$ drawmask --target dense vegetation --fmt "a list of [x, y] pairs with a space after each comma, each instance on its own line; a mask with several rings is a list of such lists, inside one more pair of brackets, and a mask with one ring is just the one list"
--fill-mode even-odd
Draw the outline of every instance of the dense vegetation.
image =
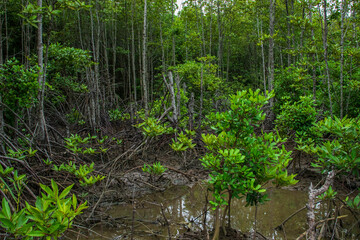
[[[96, 188], [107, 187], [113, 169], [125, 170], [138, 166], [137, 157], [147, 155], [153, 145], [162, 142], [182, 157], [181, 166], [185, 169], [200, 163], [211, 172], [209, 186], [214, 196], [212, 204], [216, 210], [216, 228], [214, 239], [218, 238], [220, 225], [224, 226], [226, 212], [230, 211], [231, 198], [245, 196], [249, 206], [264, 203], [266, 198], [264, 185], [270, 182], [280, 186], [296, 183], [295, 174], [288, 174], [287, 169], [290, 163], [295, 167], [295, 155], [301, 151], [305, 157], [306, 168], [314, 169], [327, 177], [319, 189], [310, 187], [308, 210], [309, 214], [307, 235], [311, 240], [317, 237], [313, 203], [317, 198], [333, 200], [336, 196], [331, 185], [344, 174], [355, 183], [359, 183], [360, 159], [360, 92], [359, 1], [293, 1], [187, 0], [180, 4], [173, 0], [47, 0], [0, 0], [0, 192], [2, 200], [0, 215], [1, 234], [8, 237], [32, 239], [38, 237], [56, 240], [71, 226], [75, 218], [88, 207], [92, 209], [85, 220], [89, 220], [98, 204], [86, 194], [96, 194]], [[155, 176], [168, 170], [159, 163], [148, 162], [143, 167], [143, 171]], [[342, 200], [344, 204], [355, 212], [360, 210], [360, 195]], [[134, 132], [143, 134], [135, 141], [127, 141]], [[121, 136], [115, 132], [125, 127], [131, 132]], [[118, 162], [135, 159], [131, 166]], [[189, 155], [199, 160], [189, 162]]]

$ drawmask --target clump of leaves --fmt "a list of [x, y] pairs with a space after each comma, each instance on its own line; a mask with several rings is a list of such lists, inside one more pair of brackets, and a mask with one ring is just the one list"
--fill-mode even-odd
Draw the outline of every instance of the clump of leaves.
[[175, 151], [178, 152], [185, 151], [188, 149], [192, 149], [197, 145], [193, 143], [193, 139], [190, 137], [193, 137], [195, 135], [195, 131], [187, 130], [186, 128], [185, 133], [183, 132], [182, 132], [177, 136], [177, 140], [173, 139], [172, 140], [172, 144], [170, 144], [171, 148]]
[[[261, 123], [265, 118], [262, 108], [274, 94], [269, 92], [266, 96], [261, 95], [259, 90], [254, 92], [250, 89], [249, 91], [242, 91], [230, 96], [230, 106], [228, 110], [221, 113], [217, 112], [208, 116], [212, 124], [211, 128], [216, 132], [213, 134], [203, 134], [202, 137], [206, 147], [209, 151], [201, 160], [203, 166], [210, 171], [210, 184], [215, 199], [211, 203], [217, 211], [216, 218], [219, 219], [219, 211], [220, 207], [229, 205], [233, 197], [238, 198], [242, 196], [246, 196], [246, 201], [248, 205], [256, 205], [263, 202], [267, 199], [265, 192], [264, 186], [267, 182], [271, 181], [280, 186], [292, 184], [296, 184], [295, 175], [288, 175], [286, 168], [291, 159], [290, 154], [284, 146], [278, 147], [287, 139], [282, 139], [278, 133], [265, 133], [257, 134], [254, 127], [259, 127]], [[216, 230], [220, 226], [216, 224]]]
[[167, 169], [159, 162], [157, 162], [152, 165], [144, 164], [144, 167], [142, 169], [143, 172], [151, 174], [150, 175], [151, 179], [152, 179], [156, 176], [161, 176]]
[[73, 174], [78, 178], [79, 178], [80, 185], [84, 187], [86, 186], [90, 186], [94, 184], [99, 181], [104, 180], [105, 176], [98, 175], [94, 176], [87, 176], [94, 171], [94, 163], [91, 163], [90, 166], [85, 165], [81, 165], [77, 168], [76, 164], [71, 161], [69, 163], [65, 164], [64, 163], [59, 166], [54, 165], [53, 168], [56, 171], [65, 171]]
[[165, 134], [169, 134], [174, 132], [174, 130], [173, 128], [168, 126], [168, 123], [162, 123], [158, 120], [152, 117], [148, 117], [143, 119], [143, 122], [140, 123], [135, 125], [136, 128], [139, 128], [146, 137], [154, 137], [159, 136]]
[[289, 97], [283, 97], [284, 104], [280, 108], [280, 112], [277, 116], [275, 121], [276, 125], [276, 129], [281, 133], [288, 136], [295, 134], [302, 135], [309, 134], [312, 126], [316, 121], [317, 112], [315, 108], [315, 103], [312, 96], [301, 96], [299, 101], [291, 101]]
[[131, 119], [130, 118], [130, 114], [128, 113], [124, 113], [119, 109], [111, 109], [113, 110], [109, 110], [108, 112], [110, 119], [110, 121], [116, 121], [120, 120], [122, 121]]

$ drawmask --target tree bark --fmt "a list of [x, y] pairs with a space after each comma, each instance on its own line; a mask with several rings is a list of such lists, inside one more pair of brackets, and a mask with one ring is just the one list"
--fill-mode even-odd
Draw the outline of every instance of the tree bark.
[[[42, 13], [38, 13], [37, 18], [37, 27], [38, 25], [37, 34], [37, 43], [38, 65], [39, 69], [38, 76], [38, 83], [40, 88], [38, 94], [39, 105], [38, 112], [38, 122], [39, 126], [38, 131], [38, 136], [39, 140], [44, 141], [45, 139], [45, 131], [46, 125], [44, 113], [44, 98], [45, 84], [44, 69], [43, 60], [44, 62], [43, 55], [43, 42], [42, 33], [43, 35]], [[37, 4], [39, 9], [43, 8], [42, 7], [42, 0], [37, 0]]]
[[143, 91], [143, 95], [144, 107], [146, 116], [148, 116], [148, 100], [147, 81], [147, 0], [145, 0], [144, 5], [144, 15], [143, 34], [143, 51], [142, 58], [143, 74], [142, 79]]
[[[315, 102], [316, 98], [316, 75], [315, 58], [315, 53], [311, 53], [312, 61], [312, 73], [313, 87], [312, 92], [313, 90], [313, 99]], [[311, 39], [312, 47], [316, 48], [315, 41], [315, 37], [313, 24], [312, 13], [312, 9], [313, 7], [311, 3], [310, 2], [309, 9], [309, 19], [311, 26]]]
[[[261, 40], [261, 50], [262, 66], [262, 73], [264, 90], [265, 96], [266, 94], [266, 89], [267, 91], [266, 82], [266, 69], [265, 62], [264, 47], [263, 40]], [[257, 26], [258, 38], [260, 39], [263, 35], [262, 22], [260, 23], [260, 27], [259, 27], [259, 21], [257, 16]], [[261, 29], [261, 34], [260, 36], [259, 29], [259, 28]]]
[[286, 35], [287, 41], [287, 46], [288, 44], [287, 48], [288, 54], [287, 53], [288, 60], [287, 58], [288, 62], [288, 67], [290, 67], [291, 63], [291, 56], [290, 52], [291, 48], [291, 35], [290, 22], [289, 17], [290, 19], [288, 4], [288, 0], [285, 0], [286, 12], [286, 16], [287, 32], [287, 37]]
[[342, 120], [343, 116], [344, 109], [343, 106], [343, 85], [344, 75], [343, 71], [344, 67], [344, 40], [345, 36], [344, 27], [345, 16], [346, 6], [346, 0], [342, 0], [341, 3], [341, 37], [340, 46], [341, 50], [340, 65], [340, 117]]
[[[273, 90], [274, 74], [274, 34], [275, 14], [275, 0], [270, 0], [269, 11], [269, 61], [269, 70], [268, 85], [268, 89], [270, 93]], [[271, 123], [274, 119], [274, 115], [273, 110], [274, 100], [272, 97], [270, 100], [270, 117]]]
[[330, 112], [331, 118], [333, 115], [332, 99], [331, 94], [331, 85], [329, 68], [328, 61], [328, 43], [327, 39], [328, 35], [328, 31], [327, 14], [327, 0], [323, 0], [324, 21], [323, 42], [324, 54], [324, 59], [326, 67], [326, 71], [327, 85], [328, 95], [330, 108]]
[[131, 11], [132, 9], [131, 22], [131, 53], [132, 67], [133, 83], [134, 101], [136, 106], [137, 98], [136, 79], [136, 74], [135, 57], [136, 53], [135, 52], [135, 44], [134, 27], [134, 23], [135, 5], [135, 0], [132, 0]]
[[326, 180], [324, 184], [321, 188], [317, 189], [314, 189], [312, 183], [310, 184], [309, 191], [309, 199], [307, 204], [308, 214], [307, 212], [308, 230], [307, 239], [312, 240], [316, 240], [315, 211], [315, 206], [316, 198], [327, 190], [332, 183], [335, 175], [335, 171], [332, 171], [328, 173]]
[[219, 38], [218, 47], [218, 61], [219, 69], [218, 76], [222, 79], [223, 77], [223, 73], [222, 75], [223, 69], [223, 60], [222, 62], [223, 54], [223, 38], [222, 25], [222, 21], [220, 7], [220, 2], [221, 1], [217, 0], [217, 11], [218, 29]]

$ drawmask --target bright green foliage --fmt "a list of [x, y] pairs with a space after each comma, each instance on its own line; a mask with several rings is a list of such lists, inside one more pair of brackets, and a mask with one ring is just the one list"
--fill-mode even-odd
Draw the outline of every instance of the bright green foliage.
[[340, 119], [336, 117], [334, 119], [328, 118], [318, 122], [311, 130], [319, 138], [327, 141], [316, 141], [312, 139], [299, 139], [299, 149], [314, 154], [318, 157], [313, 164], [314, 167], [320, 168], [325, 172], [331, 171], [333, 169], [343, 173], [350, 173], [358, 177], [360, 173], [360, 145], [359, 141], [360, 131], [360, 120], [346, 118]]
[[92, 136], [88, 133], [88, 137], [82, 138], [80, 135], [76, 134], [75, 135], [71, 134], [70, 138], [65, 138], [65, 147], [71, 151], [75, 154], [91, 154], [106, 153], [108, 149], [101, 146], [98, 147], [98, 149], [93, 148], [89, 145], [95, 144], [96, 143], [101, 145], [105, 143], [105, 142], [108, 138], [108, 136], [105, 136], [99, 140], [97, 136]]
[[337, 194], [337, 192], [333, 190], [331, 186], [329, 186], [329, 187], [324, 193], [317, 197], [320, 199], [323, 200], [329, 199], [327, 200], [334, 199]]
[[203, 83], [204, 89], [208, 90], [213, 92], [220, 87], [222, 82], [216, 75], [218, 67], [216, 64], [213, 64], [215, 58], [211, 56], [206, 56], [208, 57], [199, 58], [197, 62], [195, 61], [190, 61], [180, 65], [177, 65], [176, 70], [178, 74], [184, 78], [189, 85], [189, 92], [193, 91], [199, 94], [201, 85], [201, 71], [203, 71]]
[[122, 113], [120, 109], [112, 109], [114, 110], [109, 110], [108, 112], [110, 119], [110, 121], [116, 121], [120, 120], [122, 121], [131, 119], [130, 118], [130, 114], [128, 113]]
[[265, 116], [261, 109], [274, 94], [270, 93], [266, 96], [261, 95], [259, 90], [253, 92], [250, 88], [249, 92], [245, 90], [234, 95], [230, 95], [230, 109], [224, 112], [213, 114], [209, 116], [211, 122], [213, 123], [211, 127], [217, 134], [212, 134], [202, 135], [204, 143], [210, 152], [201, 159], [203, 166], [211, 171], [211, 178], [210, 183], [214, 193], [215, 201], [211, 203], [215, 206], [227, 204], [224, 193], [228, 191], [232, 197], [239, 197], [246, 195], [247, 204], [254, 205], [262, 202], [267, 198], [264, 194], [265, 190], [262, 186], [272, 180], [276, 185], [281, 185], [296, 184], [295, 175], [288, 175], [285, 169], [291, 159], [290, 152], [286, 151], [284, 147], [280, 148], [277, 146], [285, 140], [273, 133], [263, 133], [260, 135], [255, 134], [255, 127], [259, 127]]
[[151, 117], [147, 117], [149, 118], [144, 118], [142, 123], [141, 123], [134, 125], [137, 128], [141, 129], [142, 133], [147, 137], [153, 137], [160, 136], [160, 135], [173, 133], [173, 131], [174, 131], [172, 127], [168, 127], [168, 123], [159, 123], [161, 122], [156, 119]]
[[11, 149], [8, 150], [8, 156], [14, 158], [21, 160], [25, 160], [27, 158], [33, 157], [36, 153], [37, 152], [36, 148], [34, 151], [30, 146], [28, 149], [15, 151]]
[[19, 61], [14, 58], [9, 60], [4, 64], [0, 66], [0, 93], [2, 100], [2, 102], [9, 106], [13, 110], [18, 111], [19, 109], [31, 107], [34, 102], [36, 98], [38, 92], [39, 86], [37, 80], [37, 69], [33, 68], [25, 69], [24, 65], [19, 64]]
[[[46, 97], [54, 104], [59, 104], [70, 100], [70, 108], [67, 116], [70, 123], [79, 123], [79, 121], [84, 121], [79, 109], [77, 109], [79, 105], [76, 105], [75, 99], [79, 96], [87, 94], [89, 91], [87, 84], [85, 81], [85, 74], [86, 68], [92, 65], [91, 57], [88, 51], [71, 47], [63, 46], [60, 44], [51, 44], [48, 48], [47, 80], [46, 84], [47, 86]], [[76, 98], [73, 97], [76, 93]]]
[[142, 171], [150, 174], [151, 178], [153, 178], [155, 176], [159, 176], [163, 174], [163, 173], [168, 169], [164, 167], [160, 162], [157, 162], [152, 165], [144, 164], [144, 168], [143, 166]]
[[185, 133], [185, 135], [182, 131], [177, 137], [177, 141], [176, 142], [173, 138], [172, 141], [173, 141], [171, 145], [170, 145], [173, 150], [178, 152], [181, 151], [185, 151], [190, 148], [191, 149], [192, 149], [197, 145], [192, 143], [193, 139], [190, 138], [195, 135], [195, 131], [187, 130], [186, 128]]
[[317, 114], [314, 101], [311, 96], [301, 96], [299, 101], [294, 102], [289, 99], [289, 97], [283, 98], [284, 104], [280, 108], [280, 112], [277, 116], [275, 122], [277, 130], [281, 133], [285, 135], [289, 135], [296, 134], [300, 135], [309, 134], [309, 131], [313, 124], [315, 123]]
[[79, 178], [80, 185], [85, 187], [86, 186], [90, 186], [94, 184], [99, 181], [103, 180], [106, 177], [101, 175], [93, 176], [88, 176], [90, 173], [94, 171], [94, 163], [91, 163], [90, 166], [84, 165], [80, 165], [78, 169], [76, 165], [76, 164], [71, 161], [67, 164], [64, 164], [64, 163], [59, 166], [54, 165], [53, 168], [56, 171], [66, 171], [73, 174], [77, 177]]
[[41, 187], [47, 194], [42, 193], [42, 197], [37, 198], [35, 206], [31, 206], [31, 205], [27, 203], [26, 206], [27, 213], [30, 219], [35, 222], [34, 228], [36, 228], [40, 234], [44, 234], [41, 236], [46, 236], [46, 239], [56, 239], [62, 235], [67, 229], [71, 227], [73, 221], [76, 216], [82, 213], [82, 209], [83, 210], [87, 208], [87, 202], [80, 204], [78, 204], [76, 196], [74, 195], [71, 197], [66, 198], [73, 186], [73, 184], [66, 188], [60, 193], [56, 182], [52, 180], [51, 183], [51, 188], [47, 186], [40, 184]]
[[2, 200], [2, 209], [0, 213], [0, 226], [6, 229], [6, 231], [12, 234], [16, 237], [20, 237], [23, 239], [32, 239], [35, 237], [41, 237], [44, 239], [58, 239], [67, 229], [71, 227], [74, 219], [77, 215], [81, 214], [83, 210], [87, 208], [87, 203], [78, 204], [76, 196], [67, 197], [73, 185], [66, 188], [60, 193], [55, 181], [51, 180], [51, 188], [47, 186], [40, 184], [41, 188], [46, 194], [42, 193], [42, 197], [38, 196], [36, 202], [35, 207], [26, 202], [26, 208], [24, 208], [19, 211], [12, 212], [8, 203], [4, 197]]
[[[298, 143], [299, 145], [299, 149], [305, 151], [305, 152], [314, 154], [316, 158], [312, 165], [322, 170], [323, 174], [335, 169], [337, 174], [351, 174], [358, 179], [360, 175], [360, 144], [359, 140], [360, 134], [360, 120], [357, 119], [347, 118], [340, 119], [336, 117], [334, 119], [326, 118], [313, 126], [312, 131], [320, 140], [316, 141], [310, 138], [304, 139], [299, 139]], [[351, 200], [346, 199], [348, 205], [355, 209], [360, 209], [360, 194]]]
[[346, 201], [347, 205], [352, 208], [358, 210], [360, 210], [360, 194], [358, 194], [355, 198], [351, 199], [348, 196], [345, 201]]
[[29, 219], [25, 211], [25, 209], [21, 209], [20, 211], [16, 211], [12, 213], [9, 204], [5, 198], [3, 198], [2, 201], [2, 208], [0, 212], [0, 226], [5, 229], [6, 229], [6, 231], [12, 234], [17, 238], [20, 237], [23, 239], [32, 239], [32, 237], [37, 236], [43, 236], [43, 235], [32, 228], [33, 224], [32, 223], [28, 223]]
[[[278, 74], [275, 82], [274, 83], [274, 90], [277, 97], [280, 101], [278, 102], [282, 105], [290, 100], [291, 101], [298, 101], [300, 96], [304, 95], [304, 89], [308, 89], [311, 88], [312, 80], [310, 76], [305, 62], [299, 62], [297, 66], [292, 65], [283, 69], [278, 70]], [[309, 94], [309, 91], [306, 93]]]
[[[22, 192], [23, 194], [24, 185], [26, 181], [26, 175], [24, 174], [19, 175], [18, 171], [8, 167], [4, 170], [1, 165], [0, 170], [0, 172], [1, 190], [6, 193], [9, 193], [12, 198], [16, 204], [16, 208], [19, 209], [21, 198]], [[6, 178], [12, 185], [11, 187], [11, 185], [7, 183]], [[13, 176], [9, 176], [11, 172], [13, 172]]]

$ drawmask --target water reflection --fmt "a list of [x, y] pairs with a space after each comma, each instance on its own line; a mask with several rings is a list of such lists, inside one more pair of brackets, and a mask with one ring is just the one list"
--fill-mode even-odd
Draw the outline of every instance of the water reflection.
[[[135, 205], [136, 209], [134, 217], [134, 239], [142, 240], [159, 239], [165, 239], [168, 235], [168, 229], [164, 224], [164, 220], [160, 205], [163, 204], [163, 209], [167, 220], [171, 223], [170, 230], [173, 237], [182, 233], [188, 229], [199, 230], [203, 228], [203, 218], [202, 214], [204, 209], [206, 189], [205, 185], [196, 185], [193, 187], [174, 187], [164, 192], [153, 194], [137, 200]], [[257, 230], [270, 239], [284, 239], [283, 231], [277, 231], [273, 229], [293, 213], [305, 206], [307, 199], [307, 193], [300, 191], [292, 191], [283, 189], [269, 188], [267, 191], [268, 195], [271, 200], [258, 207], [257, 218]], [[108, 237], [122, 239], [130, 239], [131, 231], [133, 208], [132, 204], [127, 204], [113, 207], [110, 211], [111, 217], [124, 219], [124, 223], [120, 228], [116, 229], [95, 228], [94, 230]], [[254, 229], [255, 207], [245, 207], [245, 199], [236, 199], [232, 201], [231, 212], [231, 226], [244, 232], [248, 232]], [[287, 239], [294, 239], [306, 230], [306, 211], [302, 211], [286, 223], [285, 228]], [[327, 216], [328, 206], [325, 204], [317, 209], [319, 215], [323, 217]], [[211, 210], [206, 219], [209, 230], [213, 224], [212, 214]], [[98, 237], [91, 233], [90, 239], [104, 239], [104, 237]]]

